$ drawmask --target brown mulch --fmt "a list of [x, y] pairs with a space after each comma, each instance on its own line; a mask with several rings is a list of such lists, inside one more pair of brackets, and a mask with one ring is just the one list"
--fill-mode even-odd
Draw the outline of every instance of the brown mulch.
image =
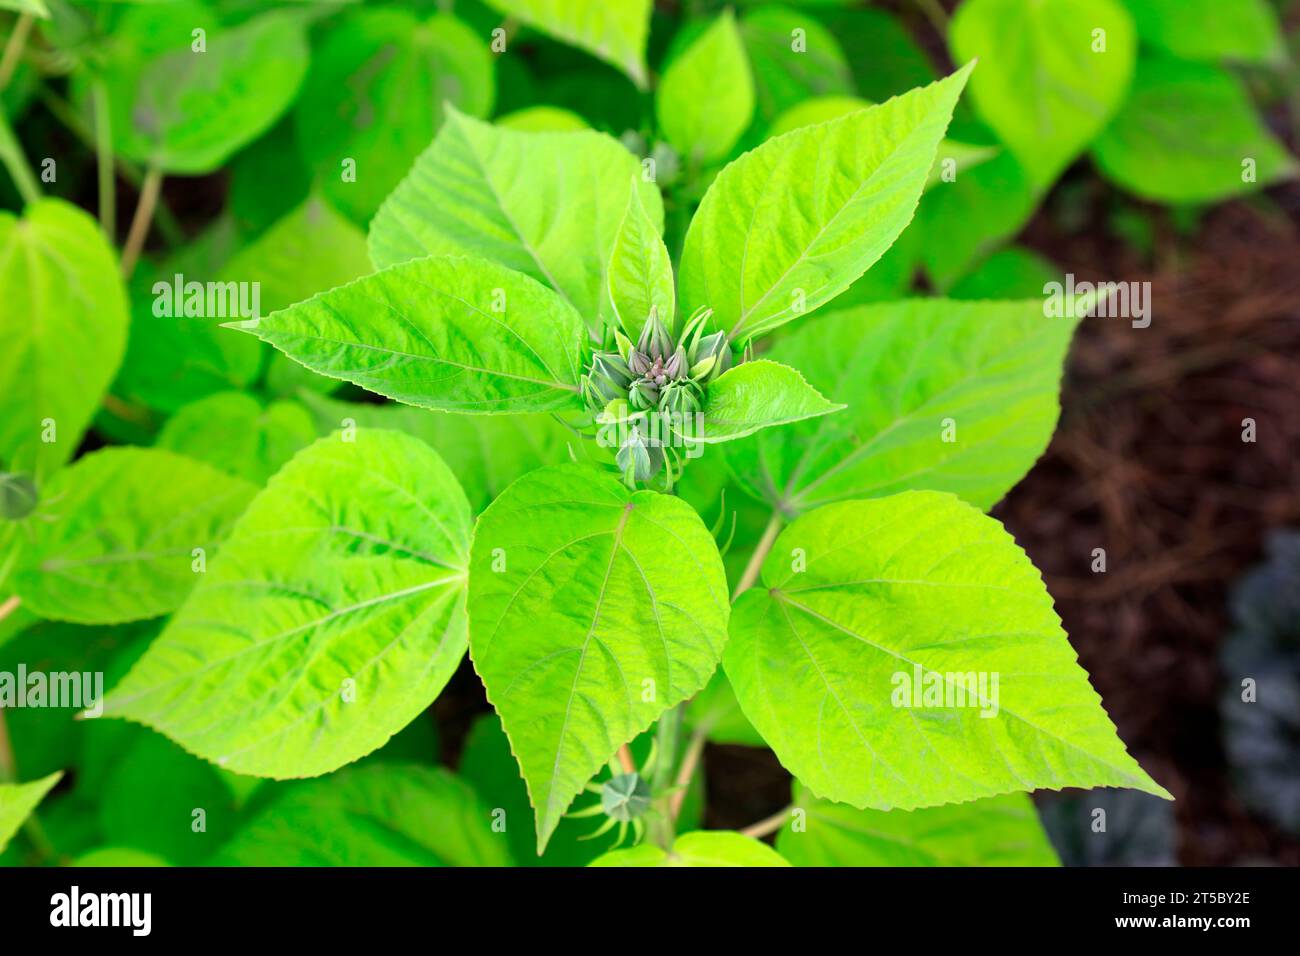
[[[1222, 684], [1217, 651], [1228, 627], [1227, 596], [1235, 579], [1260, 559], [1268, 530], [1300, 524], [1300, 237], [1288, 209], [1300, 208], [1300, 192], [1294, 188], [1274, 196], [1278, 205], [1231, 204], [1212, 213], [1192, 239], [1159, 236], [1156, 257], [1163, 267], [1145, 271], [1100, 227], [1067, 238], [1055, 235], [1049, 218], [1041, 217], [1030, 227], [1027, 240], [1083, 279], [1150, 279], [1155, 313], [1150, 328], [1136, 330], [1124, 319], [1091, 318], [1081, 325], [1071, 353], [1059, 430], [1037, 468], [994, 510], [1040, 567], [1083, 663], [1131, 750], [1178, 799], [1179, 860], [1184, 864], [1300, 863], [1300, 843], [1248, 814], [1232, 792], [1219, 735], [1217, 700]], [[1106, 549], [1108, 573], [1091, 573], [1092, 549]], [[1246, 417], [1256, 420], [1256, 442], [1241, 440]]]

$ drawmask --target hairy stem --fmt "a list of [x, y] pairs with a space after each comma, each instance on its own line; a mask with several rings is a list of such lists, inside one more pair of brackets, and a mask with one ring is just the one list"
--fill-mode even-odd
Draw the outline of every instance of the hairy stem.
[[782, 827], [788, 818], [793, 808], [793, 804], [783, 808], [779, 811], [739, 831], [743, 835], [758, 839], [777, 831]]
[[732, 596], [733, 602], [753, 585], [757, 579], [764, 561], [770, 551], [781, 528], [783, 521], [780, 511], [774, 511], [750, 559]]
[[23, 13], [18, 18], [7, 42], [0, 60], [0, 91], [6, 89], [15, 71], [25, 46], [34, 22], [33, 15], [29, 13]]
[[163, 173], [157, 166], [150, 166], [146, 172], [141, 188], [141, 192], [123, 251], [121, 267], [124, 278], [130, 278], [133, 272], [144, 243], [160, 192]]

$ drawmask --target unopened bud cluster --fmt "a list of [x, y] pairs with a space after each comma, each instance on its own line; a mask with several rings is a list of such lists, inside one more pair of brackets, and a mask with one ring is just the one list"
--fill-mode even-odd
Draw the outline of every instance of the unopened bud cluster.
[[[723, 330], [704, 334], [711, 310], [701, 309], [692, 316], [676, 341], [653, 307], [635, 345], [621, 330], [613, 329], [602, 350], [595, 353], [581, 383], [583, 398], [597, 421], [634, 421], [656, 414], [684, 418], [702, 411], [707, 386], [735, 363], [731, 347]], [[651, 428], [632, 428], [618, 455], [618, 465], [639, 480], [647, 480], [660, 471], [664, 456]]]

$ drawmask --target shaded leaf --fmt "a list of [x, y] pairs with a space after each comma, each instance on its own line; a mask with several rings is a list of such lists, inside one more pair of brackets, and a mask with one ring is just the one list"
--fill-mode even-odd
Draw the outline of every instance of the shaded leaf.
[[43, 491], [42, 502], [28, 523], [31, 540], [13, 577], [13, 586], [29, 609], [46, 619], [91, 624], [109, 624], [150, 618], [176, 610], [200, 579], [195, 560], [215, 553], [256, 490], [252, 484], [200, 462], [160, 449], [117, 447], [94, 452], [57, 474]]

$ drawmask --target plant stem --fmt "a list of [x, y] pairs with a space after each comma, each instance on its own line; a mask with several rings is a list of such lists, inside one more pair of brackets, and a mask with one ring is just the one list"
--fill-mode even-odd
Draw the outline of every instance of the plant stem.
[[[664, 713], [659, 720], [657, 732], [657, 754], [655, 772], [651, 785], [652, 793], [662, 793], [672, 777], [684, 704], [680, 704]], [[671, 806], [671, 795], [660, 799], [659, 812], [652, 817], [652, 838], [665, 852], [671, 849], [675, 835], [674, 818]]]
[[706, 728], [697, 728], [693, 733], [691, 739], [674, 783], [674, 791], [671, 795], [670, 810], [674, 823], [679, 816], [691, 781], [698, 766], [707, 740]]
[[18, 595], [14, 595], [0, 603], [0, 623], [17, 609], [21, 603], [21, 599]]
[[624, 773], [631, 774], [636, 772], [636, 765], [628, 745], [624, 744], [619, 750], [617, 756]]
[[15, 782], [17, 778], [17, 770], [13, 750], [4, 715], [4, 708], [0, 706], [0, 783], [6, 783]]
[[783, 808], [779, 811], [739, 831], [743, 835], [759, 839], [780, 829], [788, 818], [793, 808], [793, 804]]
[[102, 79], [97, 78], [93, 83], [92, 89], [98, 178], [98, 208], [101, 227], [111, 245], [116, 243], [116, 187], [113, 148], [111, 138], [111, 123], [106, 86]]
[[146, 171], [140, 195], [124, 248], [121, 267], [124, 278], [130, 278], [142, 249], [159, 195], [163, 174], [157, 166], [150, 166]]
[[[42, 87], [38, 95], [41, 100], [59, 122], [91, 148], [97, 148], [96, 135], [81, 119], [65, 100], [47, 87]], [[173, 246], [181, 245], [185, 240], [184, 232], [164, 202], [160, 201], [156, 208], [154, 217], [156, 225], [168, 243]], [[124, 179], [139, 189], [143, 183], [144, 173], [138, 166], [120, 156], [115, 156], [115, 169]]]
[[8, 170], [25, 205], [35, 203], [41, 198], [41, 188], [2, 109], [0, 111], [0, 160]]
[[775, 510], [772, 514], [766, 527], [750, 559], [732, 596], [733, 604], [736, 599], [753, 585], [757, 579], [764, 561], [770, 551], [781, 528], [783, 520], [780, 510]]
[[937, 0], [917, 0], [917, 5], [941, 36], [946, 37], [948, 32], [949, 18], [947, 13]]
[[0, 62], [0, 92], [6, 89], [15, 71], [34, 22], [33, 15], [29, 13], [23, 13], [19, 17], [5, 46]]

